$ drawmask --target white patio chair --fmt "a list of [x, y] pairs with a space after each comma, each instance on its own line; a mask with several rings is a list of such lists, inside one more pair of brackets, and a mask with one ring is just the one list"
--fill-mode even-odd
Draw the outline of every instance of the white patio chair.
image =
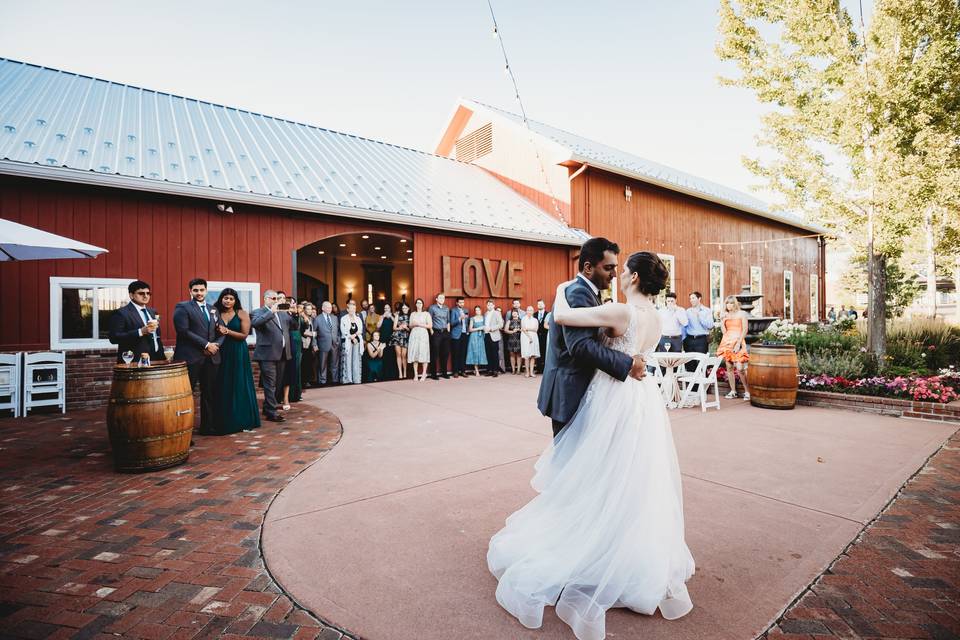
[[21, 376], [22, 368], [22, 353], [14, 354], [0, 354], [0, 410], [11, 409], [15, 418], [20, 417], [20, 407], [22, 396]]
[[[679, 375], [678, 378], [682, 387], [682, 405], [684, 405], [695, 396], [699, 397], [701, 411], [706, 412], [707, 407], [715, 407], [720, 410], [719, 391], [717, 376], [717, 370], [723, 359], [717, 356], [709, 356], [705, 354], [700, 357], [697, 369], [693, 372]], [[707, 401], [710, 386], [714, 389], [715, 399], [712, 403]]]
[[652, 374], [658, 387], [662, 389], [664, 378], [663, 373], [659, 365], [655, 356], [651, 355], [647, 358], [646, 367], [648, 375]]
[[25, 353], [23, 363], [24, 376], [23, 395], [23, 416], [28, 415], [30, 409], [42, 406], [58, 406], [62, 408], [62, 413], [66, 413], [65, 386], [65, 354], [60, 352]]

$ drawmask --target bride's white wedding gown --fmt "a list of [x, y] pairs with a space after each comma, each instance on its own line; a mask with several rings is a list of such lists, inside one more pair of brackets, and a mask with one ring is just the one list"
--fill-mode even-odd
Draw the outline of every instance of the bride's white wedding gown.
[[[693, 609], [685, 584], [696, 568], [684, 538], [681, 480], [670, 424], [658, 386], [652, 376], [621, 382], [598, 370], [576, 414], [538, 460], [531, 484], [540, 494], [506, 520], [506, 526], [491, 539], [487, 556], [489, 570], [499, 579], [496, 601], [528, 628], [541, 627], [544, 606], [555, 605], [557, 615], [570, 626], [579, 640], [602, 640], [605, 636], [605, 613], [611, 607], [626, 607], [642, 614], [652, 614], [659, 608], [664, 618], [677, 619]], [[631, 321], [624, 335], [605, 339], [608, 346], [631, 356], [641, 351], [637, 343], [639, 316], [642, 312], [631, 306]]]

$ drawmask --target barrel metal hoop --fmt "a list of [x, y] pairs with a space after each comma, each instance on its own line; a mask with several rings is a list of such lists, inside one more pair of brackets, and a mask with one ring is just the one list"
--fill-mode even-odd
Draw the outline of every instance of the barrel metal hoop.
[[750, 366], [772, 368], [786, 368], [797, 369], [797, 364], [777, 364], [764, 362], [760, 362], [751, 360], [749, 364]]
[[178, 394], [161, 396], [155, 396], [143, 398], [110, 398], [108, 403], [118, 405], [127, 405], [151, 403], [165, 402], [166, 401], [179, 399], [192, 398], [192, 391]]
[[147, 442], [154, 442], [182, 437], [185, 434], [189, 434], [192, 430], [192, 426], [191, 428], [157, 436], [147, 436], [133, 439], [120, 437], [119, 434], [115, 436], [116, 440], [120, 443], [131, 444]]
[[133, 469], [142, 470], [150, 470], [157, 467], [170, 466], [179, 462], [186, 460], [189, 455], [189, 451], [168, 456], [158, 457], [147, 460], [136, 462], [124, 462], [120, 467], [127, 470]]
[[186, 369], [178, 369], [173, 371], [155, 372], [138, 372], [123, 370], [116, 370], [114, 378], [121, 381], [146, 380], [153, 380], [169, 378], [180, 377], [186, 373]]

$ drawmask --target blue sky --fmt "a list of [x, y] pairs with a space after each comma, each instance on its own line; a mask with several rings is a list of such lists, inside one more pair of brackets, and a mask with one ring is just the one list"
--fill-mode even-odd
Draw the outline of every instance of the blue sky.
[[[90, 2], [0, 0], [0, 56], [59, 68], [243, 108], [432, 152], [458, 97], [468, 97], [517, 111], [485, 0], [357, 0], [353, 2], [232, 1]], [[717, 0], [550, 2], [493, 0], [499, 24], [530, 117], [744, 191], [757, 182], [741, 164], [740, 157], [756, 153], [754, 139], [763, 109], [746, 90], [720, 87], [716, 76], [727, 70], [715, 57]]]

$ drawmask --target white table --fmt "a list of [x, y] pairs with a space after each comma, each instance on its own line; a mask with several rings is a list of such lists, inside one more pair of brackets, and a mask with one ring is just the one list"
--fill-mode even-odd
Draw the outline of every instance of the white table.
[[673, 352], [655, 352], [651, 355], [654, 362], [648, 363], [654, 366], [659, 366], [665, 368], [661, 390], [667, 408], [671, 409], [680, 407], [681, 397], [681, 390], [676, 376], [677, 370], [691, 360], [701, 354], [695, 353]]

